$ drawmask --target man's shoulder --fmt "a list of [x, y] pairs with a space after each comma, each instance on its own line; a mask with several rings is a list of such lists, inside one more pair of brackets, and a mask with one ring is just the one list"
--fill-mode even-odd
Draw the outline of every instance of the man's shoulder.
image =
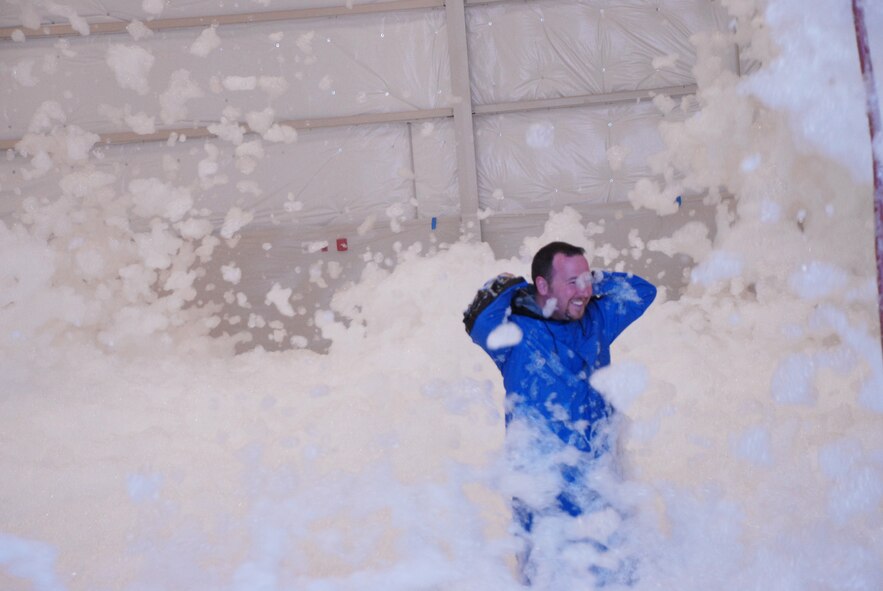
[[505, 294], [511, 295], [516, 288], [528, 286], [527, 282], [523, 277], [515, 276], [509, 273], [502, 273], [487, 281], [482, 288], [478, 290], [473, 300], [464, 312], [463, 320], [467, 333], [471, 334], [474, 326], [479, 317], [491, 307], [508, 307], [511, 301], [511, 297], [501, 297]]

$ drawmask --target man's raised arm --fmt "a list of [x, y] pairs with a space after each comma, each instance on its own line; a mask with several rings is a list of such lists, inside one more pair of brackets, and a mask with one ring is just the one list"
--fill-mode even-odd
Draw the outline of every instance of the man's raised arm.
[[642, 315], [655, 299], [657, 291], [656, 287], [642, 278], [635, 275], [625, 273], [601, 271], [594, 271], [595, 279], [593, 286], [594, 295], [593, 299], [603, 315], [606, 336], [611, 341], [617, 336], [629, 325]]
[[[488, 281], [477, 293], [474, 299], [464, 313], [463, 321], [467, 332], [475, 343], [493, 355], [488, 349], [487, 344], [488, 335], [504, 321], [506, 313], [510, 306], [512, 290], [526, 284], [526, 280], [521, 277], [516, 277], [508, 273], [503, 273]], [[504, 293], [508, 293], [509, 297], [501, 297]]]

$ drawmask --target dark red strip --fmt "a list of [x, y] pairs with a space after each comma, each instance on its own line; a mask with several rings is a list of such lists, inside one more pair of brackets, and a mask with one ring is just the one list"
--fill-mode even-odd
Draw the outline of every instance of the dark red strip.
[[875, 242], [877, 270], [878, 304], [881, 332], [881, 346], [883, 346], [883, 168], [876, 153], [873, 148], [880, 141], [881, 133], [881, 119], [867, 32], [864, 15], [864, 0], [852, 0], [852, 5], [859, 57], [865, 89], [867, 114], [872, 145], [872, 151], [874, 186]]

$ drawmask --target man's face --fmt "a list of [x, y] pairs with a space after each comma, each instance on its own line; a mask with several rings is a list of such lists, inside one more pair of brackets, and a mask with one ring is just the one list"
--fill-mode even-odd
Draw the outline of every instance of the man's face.
[[552, 263], [552, 276], [550, 281], [545, 281], [546, 294], [539, 285], [540, 294], [545, 297], [546, 307], [546, 313], [552, 306], [550, 300], [554, 299], [554, 307], [549, 315], [553, 318], [561, 320], [579, 320], [584, 314], [587, 305], [593, 293], [592, 284], [592, 279], [588, 262], [583, 255], [569, 256], [559, 253], [554, 256]]

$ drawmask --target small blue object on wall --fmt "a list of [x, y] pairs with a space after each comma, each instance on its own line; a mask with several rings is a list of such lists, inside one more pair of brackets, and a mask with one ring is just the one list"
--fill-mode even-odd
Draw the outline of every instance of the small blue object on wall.
[[436, 217], [432, 217], [431, 220], [431, 228], [432, 230], [436, 230], [437, 224], [437, 219]]
[[680, 195], [678, 195], [676, 199], [676, 202], [680, 208], [682, 205], [682, 196]]

